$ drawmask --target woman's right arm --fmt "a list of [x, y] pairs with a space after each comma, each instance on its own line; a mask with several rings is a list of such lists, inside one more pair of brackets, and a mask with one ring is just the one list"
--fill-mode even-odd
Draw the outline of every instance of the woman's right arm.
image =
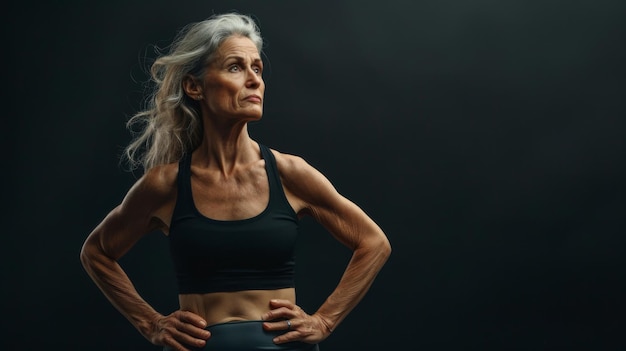
[[176, 197], [176, 188], [175, 183], [176, 171], [163, 165], [150, 170], [134, 184], [124, 198], [121, 204], [116, 207], [97, 225], [84, 242], [80, 255], [81, 261], [88, 274], [114, 307], [128, 319], [137, 330], [153, 344], [170, 346], [177, 350], [186, 350], [181, 344], [202, 346], [209, 335], [205, 329], [206, 323], [202, 318], [190, 312], [177, 311], [168, 316], [161, 315], [141, 297], [126, 274], [117, 261], [143, 236], [155, 230], [167, 230]]

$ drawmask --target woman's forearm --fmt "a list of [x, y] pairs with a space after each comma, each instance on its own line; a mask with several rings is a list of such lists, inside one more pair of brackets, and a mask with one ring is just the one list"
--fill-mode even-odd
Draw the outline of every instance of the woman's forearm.
[[315, 314], [320, 315], [331, 333], [348, 314], [361, 300], [369, 289], [377, 275], [387, 260], [391, 252], [391, 247], [388, 240], [383, 236], [376, 240], [372, 240], [367, 244], [354, 250], [352, 257], [336, 288], [328, 297]]
[[93, 241], [87, 241], [83, 247], [80, 256], [83, 266], [89, 275], [106, 297], [120, 313], [124, 315], [142, 335], [149, 339], [154, 327], [154, 323], [161, 315], [150, 306], [138, 293], [127, 275], [120, 266], [117, 261], [105, 255], [97, 246]]

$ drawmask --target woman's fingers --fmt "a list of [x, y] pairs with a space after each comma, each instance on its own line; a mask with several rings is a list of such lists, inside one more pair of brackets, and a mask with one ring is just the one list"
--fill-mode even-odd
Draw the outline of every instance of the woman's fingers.
[[306, 313], [298, 306], [288, 300], [282, 300], [277, 299], [273, 300], [270, 300], [270, 306], [271, 310], [262, 315], [262, 319], [269, 321], [277, 319], [291, 319], [306, 316]]
[[182, 343], [180, 344], [196, 347], [201, 347], [205, 345], [206, 344], [206, 340], [202, 338], [195, 337], [184, 331], [178, 330], [177, 330], [173, 332], [173, 336], [177, 342]]
[[292, 309], [298, 306], [296, 306], [296, 305], [289, 300], [283, 299], [274, 299], [270, 300], [270, 307], [275, 308], [282, 307], [286, 307]]
[[178, 320], [177, 329], [185, 333], [198, 338], [205, 340], [210, 337], [210, 332], [205, 329], [206, 323], [201, 317], [191, 312], [185, 311], [177, 311], [178, 315]]
[[174, 350], [188, 351], [186, 346], [193, 347], [201, 347], [205, 345], [207, 340], [210, 336], [210, 332], [204, 328], [207, 324], [202, 318], [195, 314], [187, 311], [177, 311], [165, 317], [160, 321], [159, 334], [157, 338], [161, 340], [161, 344], [165, 345]]
[[289, 319], [298, 317], [298, 313], [292, 309], [290, 309], [285, 307], [281, 307], [277, 309], [274, 309], [265, 313], [262, 317], [263, 320], [272, 321], [270, 320], [283, 319]]
[[284, 332], [273, 339], [276, 344], [280, 344], [295, 341], [302, 341], [310, 343], [316, 343], [324, 339], [324, 334], [320, 332], [319, 324], [316, 318], [307, 314], [302, 308], [288, 300], [271, 300], [270, 303], [271, 310], [265, 313], [262, 317], [265, 322], [262, 324], [264, 329], [270, 331], [280, 331]]
[[298, 322], [294, 319], [287, 319], [285, 320], [267, 321], [263, 323], [263, 328], [269, 331], [292, 331], [297, 330], [297, 326]]

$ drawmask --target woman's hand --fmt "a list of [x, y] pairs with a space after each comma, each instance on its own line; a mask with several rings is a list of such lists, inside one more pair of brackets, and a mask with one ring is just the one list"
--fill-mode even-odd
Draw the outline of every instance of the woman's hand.
[[152, 334], [147, 337], [153, 344], [158, 345], [166, 346], [173, 350], [180, 351], [190, 351], [184, 346], [197, 347], [202, 347], [206, 344], [206, 340], [210, 337], [210, 332], [205, 329], [207, 323], [201, 317], [191, 312], [178, 310], [167, 316], [164, 316], [156, 321], [152, 329]]
[[279, 344], [296, 341], [299, 341], [314, 344], [321, 342], [329, 336], [331, 332], [323, 318], [318, 314], [309, 315], [298, 306], [288, 300], [275, 299], [270, 301], [270, 306], [271, 310], [263, 315], [262, 319], [267, 322], [263, 322], [263, 328], [268, 331], [285, 331], [285, 333], [274, 338], [274, 343]]

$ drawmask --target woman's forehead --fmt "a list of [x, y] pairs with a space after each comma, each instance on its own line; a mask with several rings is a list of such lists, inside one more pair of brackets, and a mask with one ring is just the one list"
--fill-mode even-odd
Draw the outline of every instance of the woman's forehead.
[[255, 59], [260, 59], [260, 55], [256, 45], [253, 41], [246, 37], [242, 36], [231, 36], [223, 41], [218, 48], [216, 53], [218, 58], [225, 59], [231, 56]]

